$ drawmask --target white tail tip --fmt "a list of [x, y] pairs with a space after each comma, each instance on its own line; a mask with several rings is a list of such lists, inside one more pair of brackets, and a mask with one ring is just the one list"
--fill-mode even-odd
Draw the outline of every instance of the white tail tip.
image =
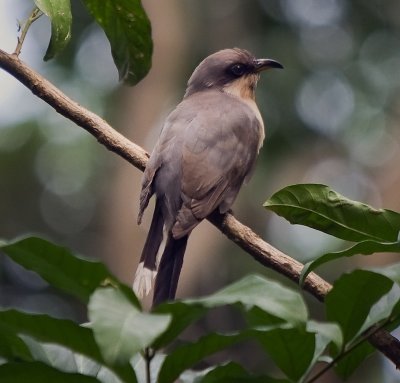
[[139, 263], [139, 264], [135, 274], [133, 285], [133, 290], [137, 297], [141, 299], [148, 295], [151, 290], [153, 281], [157, 273], [155, 270], [151, 270], [145, 267], [143, 262]]

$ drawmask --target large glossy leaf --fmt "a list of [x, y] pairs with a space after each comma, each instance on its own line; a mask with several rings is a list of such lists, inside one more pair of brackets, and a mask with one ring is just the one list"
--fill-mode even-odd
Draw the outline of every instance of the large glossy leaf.
[[[386, 318], [393, 314], [394, 310], [398, 310], [398, 305], [400, 288], [396, 285], [393, 285], [389, 292], [381, 296], [375, 303], [367, 302], [357, 302], [357, 293], [352, 297], [351, 287], [347, 284], [345, 279], [345, 284], [340, 288], [343, 295], [347, 296], [351, 299], [365, 308], [353, 307], [353, 314], [359, 328], [351, 331], [354, 336], [354, 341], [360, 338], [357, 337], [374, 324], [379, 323]], [[345, 356], [336, 364], [335, 369], [342, 379], [347, 379], [360, 365], [368, 356], [372, 354], [375, 350], [368, 342], [363, 342]], [[367, 287], [356, 288], [363, 295], [369, 295], [370, 289], [374, 290], [373, 281], [371, 278], [370, 283]], [[378, 293], [372, 292], [375, 297], [386, 290], [385, 286], [379, 286]], [[384, 276], [386, 271], [393, 276], [397, 274], [389, 267], [384, 269], [383, 274]], [[360, 324], [363, 320], [366, 310], [368, 314], [365, 318], [365, 320], [360, 327]], [[343, 310], [349, 310], [348, 305], [343, 305]], [[340, 350], [340, 344], [336, 344], [337, 350]], [[376, 269], [377, 274], [381, 269]], [[361, 314], [361, 318], [357, 317]], [[319, 334], [323, 333], [320, 330]]]
[[1, 357], [8, 361], [32, 361], [32, 356], [29, 349], [21, 338], [17, 334], [8, 331], [0, 326], [0, 357]]
[[[300, 294], [297, 292], [284, 286], [279, 283], [257, 275], [250, 275], [234, 283], [207, 297], [165, 303], [156, 308], [155, 312], [160, 313], [170, 313], [174, 316], [172, 323], [168, 330], [158, 339], [153, 346], [157, 348], [165, 345], [173, 339], [189, 325], [206, 313], [208, 309], [228, 305], [238, 304], [247, 313], [252, 316], [251, 312], [255, 308], [259, 308], [262, 312], [263, 317], [269, 316], [269, 321], [262, 324], [267, 325], [277, 323], [288, 322], [296, 325], [305, 323], [308, 317], [307, 308]], [[292, 309], [296, 306], [296, 310]]]
[[392, 288], [393, 282], [385, 276], [364, 270], [356, 270], [351, 273], [342, 275], [338, 280], [336, 280], [331, 291], [327, 294], [325, 302], [327, 317], [329, 321], [337, 322], [341, 328], [345, 345], [349, 342], [358, 334], [372, 307], [376, 302]]
[[89, 303], [89, 316], [96, 340], [100, 347], [105, 360], [112, 364], [119, 364], [128, 363], [131, 358], [138, 352], [151, 345], [169, 325], [171, 320], [171, 315], [151, 314], [142, 312], [138, 310], [121, 290], [110, 287], [105, 288], [99, 288], [92, 296]]
[[398, 264], [392, 264], [388, 266], [382, 267], [369, 268], [369, 270], [374, 272], [385, 276], [389, 278], [399, 285], [400, 285], [400, 263], [396, 263]]
[[[199, 304], [209, 308], [231, 304], [240, 304], [244, 307], [246, 311], [254, 307], [258, 307], [267, 313], [290, 323], [298, 325], [305, 322], [308, 316], [307, 308], [301, 295], [297, 292], [277, 282], [270, 280], [258, 275], [251, 275], [245, 277], [238, 281], [207, 297], [183, 301], [189, 304]], [[292, 310], [294, 306], [297, 310]]]
[[381, 297], [371, 308], [366, 320], [360, 330], [359, 335], [372, 326], [378, 323], [382, 323], [389, 318], [399, 315], [400, 297], [400, 287], [396, 284], [394, 284], [389, 292]]
[[121, 380], [106, 366], [98, 363], [91, 359], [81, 354], [76, 353], [65, 347], [56, 344], [39, 342], [33, 338], [28, 336], [22, 336], [23, 340], [29, 348], [36, 361], [44, 363], [61, 371], [72, 373], [78, 373], [84, 375], [97, 377], [100, 381], [108, 383], [121, 383]]
[[13, 309], [0, 311], [0, 328], [7, 330], [11, 333], [19, 333], [31, 336], [41, 341], [63, 345], [75, 351], [88, 356], [96, 360], [102, 361], [101, 355], [93, 337], [91, 330], [80, 326], [69, 320], [59, 319], [53, 318], [47, 315], [37, 314], [30, 314], [17, 311]]
[[230, 346], [249, 337], [249, 333], [246, 332], [228, 335], [213, 333], [207, 335], [199, 339], [193, 343], [189, 343], [179, 347], [166, 357], [159, 373], [158, 380], [159, 383], [172, 383], [176, 381], [182, 372], [204, 359], [204, 358]]
[[315, 352], [315, 335], [301, 328], [285, 328], [283, 327], [274, 329], [270, 331], [260, 332], [256, 335], [255, 339], [260, 342], [263, 347], [271, 358], [284, 373], [292, 380], [297, 381], [308, 371], [313, 361]]
[[163, 304], [155, 308], [154, 312], [160, 314], [167, 314], [172, 315], [172, 320], [170, 325], [167, 330], [162, 333], [159, 338], [158, 337], [151, 347], [158, 349], [168, 344], [172, 341], [185, 329], [192, 323], [199, 319], [208, 311], [204, 306], [193, 304], [188, 304], [183, 301], [172, 301]]
[[342, 239], [356, 242], [370, 240], [381, 242], [397, 242], [400, 228], [400, 214], [389, 210], [377, 209], [365, 204], [345, 198], [325, 185], [315, 184], [300, 184], [286, 187], [273, 195], [263, 206], [283, 217], [293, 224], [305, 225]]
[[54, 57], [55, 55], [63, 50], [69, 41], [71, 36], [71, 26], [72, 20], [70, 0], [34, 0], [37, 6], [51, 21], [51, 39], [43, 60], [48, 60]]
[[16, 334], [18, 333], [27, 335], [42, 342], [52, 343], [64, 346], [72, 351], [86, 356], [101, 364], [106, 364], [120, 377], [127, 382], [135, 382], [136, 378], [132, 368], [128, 365], [124, 365], [118, 366], [105, 362], [95, 341], [91, 330], [80, 326], [69, 320], [56, 319], [47, 315], [43, 315], [23, 313], [15, 310], [5, 310], [0, 312], [0, 328], [5, 331]]
[[322, 358], [326, 358], [323, 354], [327, 348], [330, 344], [334, 344], [337, 349], [341, 349], [342, 343], [342, 334], [340, 328], [337, 324], [331, 323], [316, 322], [316, 321], [311, 320], [307, 322], [306, 330], [311, 333], [315, 333], [315, 343], [314, 354], [312, 360], [309, 365], [308, 369], [304, 371], [301, 381], [312, 371], [315, 365]]
[[273, 325], [286, 323], [286, 321], [273, 315], [272, 315], [257, 307], [254, 307], [250, 309], [245, 313], [246, 320], [249, 326], [254, 327], [252, 328], [259, 327], [269, 326]]
[[[359, 333], [361, 333], [372, 325], [379, 321], [383, 325], [382, 319], [395, 315], [398, 319], [400, 309], [398, 300], [399, 296], [399, 286], [394, 285], [390, 292], [382, 297], [371, 309], [367, 319]], [[372, 354], [377, 350], [366, 340], [356, 347], [355, 347], [336, 364], [335, 369], [339, 376], [344, 380], [348, 379], [359, 366]], [[399, 320], [398, 320], [385, 325], [386, 330], [389, 332], [399, 327]]]
[[100, 381], [94, 377], [87, 376], [80, 374], [63, 372], [40, 362], [23, 362], [21, 363], [8, 363], [0, 365], [0, 381], [3, 383], [42, 383], [46, 382], [69, 383], [100, 383]]
[[348, 379], [366, 358], [372, 354], [376, 349], [367, 342], [363, 342], [363, 343], [355, 348], [349, 353], [342, 358], [340, 360], [335, 366], [335, 370], [340, 377], [344, 380]]
[[[159, 383], [170, 383], [175, 382], [184, 371], [213, 354], [237, 343], [247, 339], [254, 339], [258, 340], [263, 339], [268, 332], [272, 332], [276, 330], [281, 330], [286, 331], [287, 327], [291, 327], [284, 325], [275, 325], [266, 327], [262, 329], [246, 329], [240, 332], [228, 334], [211, 333], [199, 339], [195, 342], [182, 345], [178, 347], [166, 357], [159, 373], [158, 380]], [[273, 378], [263, 377], [263, 381], [270, 382], [279, 382]], [[257, 381], [261, 382], [260, 378], [250, 377], [246, 372], [250, 382]], [[305, 349], [300, 349], [301, 353]], [[213, 375], [211, 373], [210, 380]], [[300, 359], [304, 356], [302, 355]]]
[[118, 70], [120, 79], [129, 84], [134, 85], [144, 77], [149, 71], [151, 64], [152, 47], [151, 30], [151, 26], [148, 18], [141, 4], [141, 0], [115, 0], [111, 1], [87, 0], [82, 0], [90, 12], [103, 29], [110, 43], [113, 58]]
[[[184, 317], [183, 324], [186, 325], [195, 320], [208, 309], [228, 304], [235, 304], [241, 306], [248, 323], [253, 327], [234, 334], [210, 334], [192, 343], [181, 346], [166, 357], [159, 376], [160, 382], [171, 382], [178, 378], [182, 372], [210, 355], [242, 340], [250, 338], [258, 340], [264, 345], [267, 352], [282, 370], [292, 379], [301, 377], [332, 341], [339, 348], [342, 341], [340, 329], [336, 324], [328, 323], [307, 322], [307, 311], [303, 301], [297, 293], [265, 278], [256, 275], [246, 277], [208, 297], [186, 300], [179, 302], [171, 302], [163, 305], [156, 309], [166, 313], [173, 313], [173, 320], [170, 326], [175, 327], [175, 321], [180, 319], [179, 313]], [[191, 307], [197, 310], [193, 318], [189, 313]]]
[[47, 282], [65, 292], [73, 295], [86, 303], [93, 292], [101, 283], [107, 279], [114, 279], [102, 263], [80, 258], [73, 254], [68, 249], [53, 244], [43, 239], [34, 237], [30, 237], [8, 244], [3, 243], [0, 247], [1, 250], [16, 262], [25, 268], [33, 271], [40, 275]]
[[395, 242], [385, 243], [368, 240], [357, 243], [349, 248], [341, 251], [327, 253], [310, 262], [306, 263], [303, 269], [301, 274], [299, 283], [302, 284], [309, 273], [325, 263], [345, 257], [350, 257], [356, 255], [368, 255], [379, 252], [400, 252], [400, 242]]
[[255, 376], [251, 375], [242, 367], [238, 364], [234, 362], [230, 362], [228, 363], [217, 367], [207, 373], [200, 381], [202, 383], [230, 383], [234, 382], [239, 383], [239, 382], [258, 383], [289, 383], [289, 381], [284, 379], [276, 379], [271, 377], [265, 376]]
[[331, 342], [336, 345], [337, 348], [340, 349], [343, 342], [342, 334], [340, 329], [338, 325], [334, 323], [317, 322], [313, 320], [309, 320], [307, 323], [306, 328], [308, 332], [314, 333], [320, 337], [323, 343], [326, 345], [330, 344]]

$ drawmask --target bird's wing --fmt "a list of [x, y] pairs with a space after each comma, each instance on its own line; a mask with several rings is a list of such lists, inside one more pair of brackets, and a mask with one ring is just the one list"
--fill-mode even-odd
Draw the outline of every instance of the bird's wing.
[[157, 158], [156, 162], [149, 160], [144, 173], [142, 181], [142, 187], [140, 195], [140, 200], [139, 211], [138, 215], [137, 222], [140, 226], [142, 220], [143, 214], [148, 204], [151, 197], [154, 193], [153, 186], [153, 182], [155, 175], [161, 165]]
[[213, 106], [202, 109], [191, 122], [185, 131], [185, 136], [182, 151], [182, 170], [181, 193], [183, 204], [178, 214], [173, 230], [174, 237], [179, 238], [191, 231], [198, 223], [218, 207], [221, 212], [226, 212], [232, 204], [247, 175], [253, 168], [258, 152], [260, 137], [260, 128], [258, 119], [247, 106], [235, 101], [230, 96], [220, 95], [229, 99], [216, 100]]

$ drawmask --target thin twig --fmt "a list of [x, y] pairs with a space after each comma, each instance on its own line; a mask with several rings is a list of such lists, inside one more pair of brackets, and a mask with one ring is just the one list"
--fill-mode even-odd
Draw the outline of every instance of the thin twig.
[[[17, 56], [6, 53], [0, 49], [0, 67], [9, 73], [58, 112], [93, 135], [100, 143], [126, 160], [140, 170], [144, 171], [149, 155], [145, 150], [132, 142], [115, 130], [101, 118], [69, 98], [56, 87], [21, 61]], [[241, 223], [232, 214], [228, 213], [223, 215], [217, 214], [212, 215], [207, 219], [230, 239], [243, 249], [256, 260], [265, 266], [274, 270], [297, 283], [299, 279], [303, 264], [285, 254], [263, 240], [249, 228]], [[381, 329], [370, 337], [369, 341], [397, 366], [400, 366], [400, 342], [386, 331]], [[303, 288], [322, 302], [332, 286], [312, 271], [306, 278]]]
[[18, 40], [17, 45], [13, 54], [18, 57], [20, 54], [22, 47], [24, 41], [27, 33], [32, 23], [42, 16], [43, 14], [40, 10], [40, 9], [36, 7], [35, 6], [30, 15], [22, 27], [20, 23], [18, 23], [19, 29], [21, 32], [20, 36], [18, 36]]

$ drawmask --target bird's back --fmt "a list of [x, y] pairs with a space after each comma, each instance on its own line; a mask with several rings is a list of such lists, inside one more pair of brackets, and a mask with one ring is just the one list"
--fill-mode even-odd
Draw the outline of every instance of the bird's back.
[[152, 190], [162, 202], [165, 221], [168, 229], [174, 224], [174, 233], [180, 236], [186, 233], [219, 206], [222, 211], [229, 210], [246, 176], [253, 167], [262, 138], [262, 123], [253, 109], [236, 97], [216, 90], [211, 90], [194, 94], [184, 99], [168, 117], [162, 131], [158, 142], [150, 158], [145, 174], [144, 191], [151, 184]]

